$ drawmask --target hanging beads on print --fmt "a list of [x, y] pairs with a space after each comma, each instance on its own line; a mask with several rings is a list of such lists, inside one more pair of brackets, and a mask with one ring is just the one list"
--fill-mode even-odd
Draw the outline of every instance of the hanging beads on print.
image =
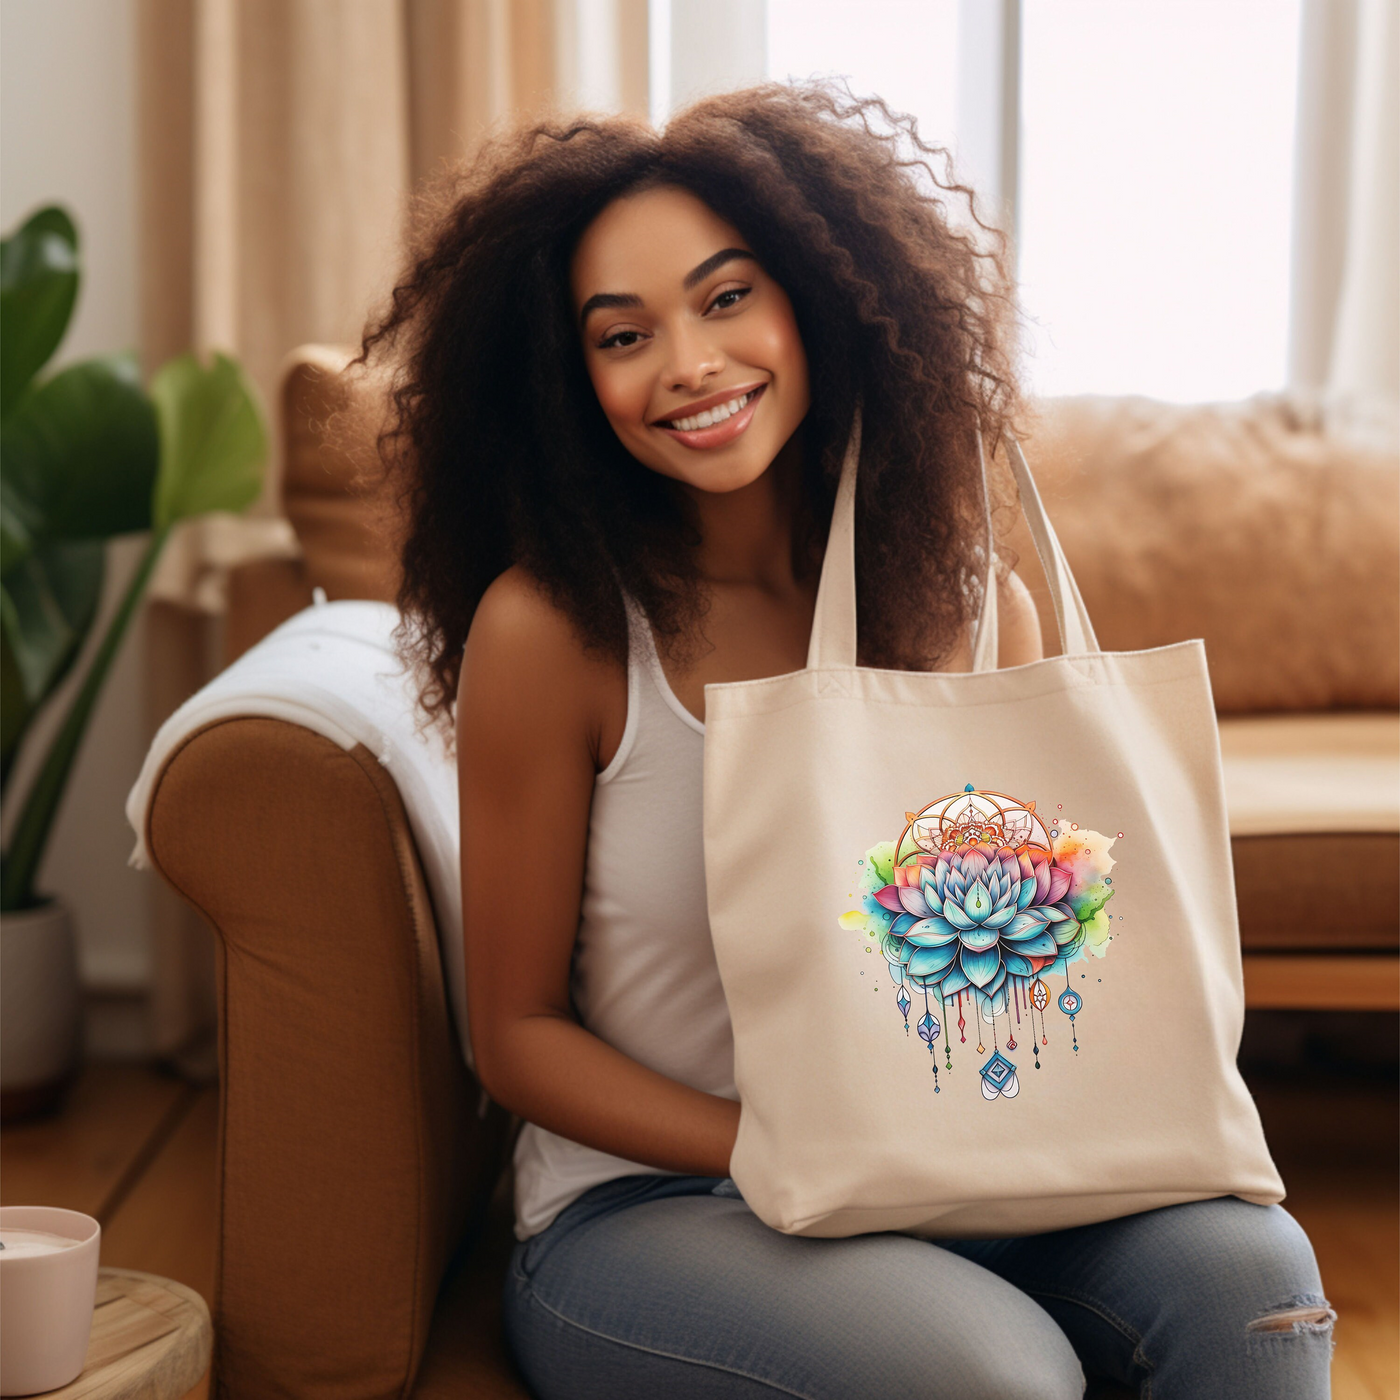
[[1058, 1004], [1060, 1011], [1069, 1017], [1071, 1026], [1074, 1052], [1077, 1053], [1078, 1048], [1075, 1030], [1075, 1016], [1082, 1008], [1082, 997], [1071, 988], [1067, 986], [1065, 990], [1058, 999]]
[[911, 1000], [905, 987], [901, 985], [897, 991], [896, 1002], [899, 1013], [903, 1017], [906, 1035], [909, 1029], [908, 1014]]
[[925, 1013], [918, 1023], [918, 1033], [927, 1045], [932, 1059], [932, 1066], [935, 1083], [935, 1093], [939, 1092], [937, 1063], [934, 1042], [941, 1033], [940, 1023], [929, 1010], [927, 989], [925, 989]]

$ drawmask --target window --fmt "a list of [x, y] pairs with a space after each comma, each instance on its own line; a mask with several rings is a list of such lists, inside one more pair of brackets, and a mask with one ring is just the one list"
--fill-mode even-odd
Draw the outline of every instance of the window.
[[1176, 401], [1231, 399], [1283, 386], [1286, 373], [1293, 151], [1299, 9], [1295, 0], [1023, 0], [1018, 262], [1023, 308], [1039, 323], [1027, 374], [1038, 393], [1141, 393]]
[[[1139, 393], [1176, 401], [1230, 400], [1285, 384], [1300, 0], [1028, 0], [1000, 6], [1013, 62], [990, 62], [968, 23], [998, 10], [992, 0], [767, 0], [767, 72], [777, 78], [835, 73], [918, 117], [925, 137], [951, 144], [961, 165], [992, 195], [988, 139], [1010, 153], [1009, 214], [1015, 232], [1022, 305], [1027, 318], [1027, 378], [1036, 393]], [[1019, 72], [1019, 83], [1000, 102], [982, 100], [989, 86]], [[1007, 112], [1014, 123], [1008, 136], [975, 128]]]
[[861, 95], [878, 94], [894, 109], [916, 116], [923, 140], [947, 144], [956, 138], [958, 89], [958, 0], [835, 0], [767, 0], [767, 48], [769, 76], [784, 79], [834, 75], [851, 77], [853, 90]]

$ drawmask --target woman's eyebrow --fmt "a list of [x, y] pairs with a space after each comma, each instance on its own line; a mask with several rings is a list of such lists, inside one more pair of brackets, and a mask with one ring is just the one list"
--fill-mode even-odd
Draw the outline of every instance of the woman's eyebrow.
[[[751, 251], [738, 248], [725, 248], [707, 258], [684, 277], [682, 287], [689, 292], [721, 267], [735, 259], [758, 260]], [[596, 309], [637, 308], [643, 305], [642, 298], [635, 294], [627, 293], [599, 293], [589, 298], [583, 305], [580, 312], [580, 323], [586, 322], [589, 315]]]
[[706, 259], [683, 278], [683, 288], [688, 291], [694, 288], [728, 262], [735, 259], [748, 259], [756, 261], [756, 257], [751, 251], [738, 248], [726, 248]]
[[599, 293], [589, 298], [583, 305], [580, 312], [580, 322], [585, 322], [590, 314], [595, 310], [609, 308], [634, 308], [642, 306], [642, 298], [635, 294], [621, 293]]

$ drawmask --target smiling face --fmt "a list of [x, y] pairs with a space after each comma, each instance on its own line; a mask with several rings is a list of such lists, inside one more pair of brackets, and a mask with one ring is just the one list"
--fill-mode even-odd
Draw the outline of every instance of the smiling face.
[[762, 475], [805, 417], [810, 401], [806, 360], [793, 309], [785, 292], [760, 266], [740, 233], [696, 196], [676, 186], [661, 186], [623, 197], [608, 205], [586, 230], [571, 262], [572, 289], [588, 372], [604, 413], [627, 450], [646, 467], [706, 492], [727, 492], [746, 486]]

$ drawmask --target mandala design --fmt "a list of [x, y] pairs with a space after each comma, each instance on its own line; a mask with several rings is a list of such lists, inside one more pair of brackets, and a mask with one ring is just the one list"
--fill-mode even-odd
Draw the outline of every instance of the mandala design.
[[[911, 813], [898, 840], [874, 846], [860, 862], [861, 907], [842, 915], [841, 926], [858, 931], [883, 953], [895, 985], [895, 1004], [908, 1032], [910, 1011], [923, 1002], [916, 1029], [933, 1057], [935, 1092], [941, 1091], [934, 1043], [954, 1013], [961, 1042], [966, 1042], [967, 1009], [976, 1023], [991, 1026], [992, 1054], [979, 1068], [984, 1099], [1015, 1098], [1020, 1088], [1016, 1064], [1002, 1051], [1014, 1052], [1027, 1022], [1037, 1070], [1041, 1048], [1049, 1045], [1045, 1014], [1053, 995], [1047, 983], [1065, 979], [1055, 1005], [1069, 1020], [1073, 1052], [1078, 1052], [1075, 1018], [1084, 1008], [1083, 978], [1072, 988], [1069, 968], [1087, 956], [1104, 957], [1112, 937], [1105, 907], [1113, 893], [1111, 838], [1058, 820], [1048, 828], [1031, 802], [969, 786]], [[944, 1070], [952, 1070], [950, 1034], [944, 1041]], [[977, 1054], [987, 1051], [979, 1032]]]

